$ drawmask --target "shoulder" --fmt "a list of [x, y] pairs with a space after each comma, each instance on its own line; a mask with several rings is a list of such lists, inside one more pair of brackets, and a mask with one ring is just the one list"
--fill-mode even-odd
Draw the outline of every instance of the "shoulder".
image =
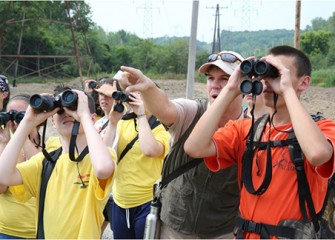
[[176, 98], [178, 99], [173, 99], [172, 102], [176, 107], [181, 107], [185, 109], [189, 108], [196, 107], [198, 103], [197, 102], [197, 101], [189, 99], [183, 98]]

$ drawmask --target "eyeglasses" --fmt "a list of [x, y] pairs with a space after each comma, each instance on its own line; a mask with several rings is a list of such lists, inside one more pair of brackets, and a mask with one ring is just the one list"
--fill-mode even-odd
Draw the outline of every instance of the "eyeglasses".
[[208, 62], [213, 62], [215, 61], [220, 57], [221, 60], [225, 62], [232, 63], [236, 62], [237, 61], [241, 61], [238, 57], [231, 53], [220, 53], [222, 54], [218, 53], [220, 54], [211, 54], [208, 58]]

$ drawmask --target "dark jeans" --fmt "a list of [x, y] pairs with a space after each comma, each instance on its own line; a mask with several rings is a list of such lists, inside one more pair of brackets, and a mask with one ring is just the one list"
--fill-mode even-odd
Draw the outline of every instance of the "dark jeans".
[[107, 221], [111, 224], [110, 225], [111, 230], [113, 230], [112, 225], [112, 210], [113, 198], [111, 194], [110, 196], [103, 211], [103, 214], [105, 218], [105, 221]]
[[18, 236], [13, 236], [1, 233], [0, 234], [0, 239], [23, 239], [25, 238], [16, 237]]
[[[112, 227], [113, 231], [114, 239], [143, 239], [144, 233], [145, 224], [147, 215], [149, 214], [150, 210], [151, 201], [144, 204], [134, 208], [126, 209], [120, 207], [113, 201], [112, 216]], [[129, 221], [129, 227], [128, 229], [127, 218]]]

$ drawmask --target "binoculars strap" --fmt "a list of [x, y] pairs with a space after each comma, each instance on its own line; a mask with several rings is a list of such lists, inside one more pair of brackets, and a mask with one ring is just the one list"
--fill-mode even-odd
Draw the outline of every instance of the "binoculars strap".
[[84, 157], [88, 154], [89, 150], [87, 145], [84, 150], [80, 153], [77, 159], [75, 157], [75, 149], [77, 149], [76, 143], [76, 139], [79, 131], [80, 124], [81, 123], [75, 120], [74, 123], [72, 130], [71, 138], [70, 141], [69, 152], [69, 156], [72, 161], [78, 162], [82, 161]]

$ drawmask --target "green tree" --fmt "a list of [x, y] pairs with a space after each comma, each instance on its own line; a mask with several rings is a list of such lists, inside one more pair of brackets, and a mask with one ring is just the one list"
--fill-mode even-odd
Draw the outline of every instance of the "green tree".
[[321, 54], [327, 54], [329, 50], [330, 44], [329, 46], [329, 42], [332, 36], [330, 32], [322, 31], [309, 31], [301, 35], [301, 50], [310, 55]]

